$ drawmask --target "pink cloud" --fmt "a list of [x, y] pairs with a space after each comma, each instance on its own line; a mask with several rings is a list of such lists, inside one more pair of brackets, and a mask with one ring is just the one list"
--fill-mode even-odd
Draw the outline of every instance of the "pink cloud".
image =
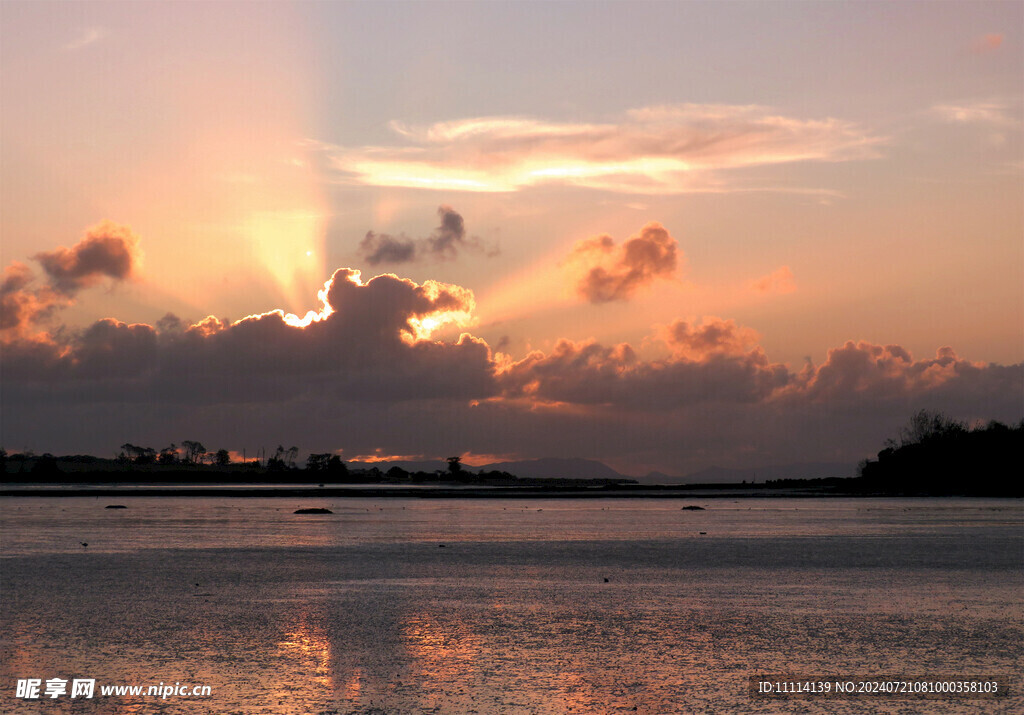
[[581, 297], [593, 303], [628, 300], [641, 288], [659, 279], [669, 278], [675, 271], [678, 263], [678, 243], [660, 223], [652, 222], [644, 226], [641, 231], [619, 246], [615, 246], [613, 238], [606, 235], [580, 241], [575, 245], [566, 262], [572, 271], [578, 274], [577, 291]]
[[734, 320], [724, 320], [713, 317], [706, 317], [699, 326], [678, 320], [658, 330], [657, 336], [672, 349], [673, 355], [693, 359], [699, 359], [713, 354], [732, 355], [740, 355], [757, 347], [758, 335], [752, 329], [737, 325]]
[[757, 292], [767, 294], [788, 294], [796, 291], [796, 286], [794, 277], [790, 268], [784, 265], [771, 273], [761, 277], [751, 282], [750, 287]]

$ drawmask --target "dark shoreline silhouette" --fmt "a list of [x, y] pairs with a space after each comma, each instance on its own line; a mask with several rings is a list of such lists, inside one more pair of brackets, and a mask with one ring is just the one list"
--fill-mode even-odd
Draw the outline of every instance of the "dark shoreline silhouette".
[[198, 442], [184, 441], [190, 451], [182, 460], [174, 445], [161, 452], [128, 444], [116, 460], [84, 455], [67, 456], [12, 454], [0, 449], [1, 496], [293, 496], [401, 498], [599, 498], [604, 497], [681, 498], [699, 496], [761, 497], [772, 496], [802, 497], [935, 496], [1024, 497], [1024, 421], [1012, 427], [996, 422], [971, 429], [940, 414], [921, 410], [914, 414], [897, 439], [889, 439], [876, 460], [863, 460], [857, 477], [767, 480], [762, 483], [719, 483], [648, 485], [629, 478], [521, 478], [501, 470], [473, 472], [456, 457], [447, 458], [447, 469], [411, 472], [394, 465], [386, 473], [377, 468], [350, 468], [334, 454], [310, 454], [304, 470], [294, 466], [298, 447], [280, 448], [269, 460], [232, 464], [225, 450], [220, 450], [208, 465], [201, 460], [212, 456]]

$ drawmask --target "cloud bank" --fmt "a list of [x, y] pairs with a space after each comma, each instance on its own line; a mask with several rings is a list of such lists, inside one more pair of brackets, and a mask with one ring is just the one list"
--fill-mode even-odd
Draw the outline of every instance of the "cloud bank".
[[[436, 457], [467, 451], [524, 456], [581, 456], [681, 473], [706, 466], [856, 460], [868, 455], [917, 408], [941, 409], [960, 419], [1019, 420], [1024, 412], [1024, 366], [971, 363], [944, 346], [932, 358], [916, 359], [904, 347], [852, 340], [829, 351], [824, 362], [795, 368], [770, 360], [755, 331], [729, 319], [677, 320], [653, 328], [641, 345], [562, 340], [517, 359], [493, 351], [485, 341], [466, 333], [450, 339], [437, 338], [443, 326], [470, 326], [476, 306], [471, 290], [430, 280], [420, 284], [389, 273], [364, 281], [357, 269], [337, 269], [318, 294], [319, 308], [302, 317], [274, 310], [231, 321], [211, 316], [186, 321], [169, 313], [152, 326], [104, 318], [80, 330], [54, 323], [55, 311], [75, 299], [68, 291], [132, 275], [128, 235], [107, 229], [91, 232], [75, 247], [38, 255], [52, 264], [42, 284], [23, 263], [7, 267], [2, 284], [4, 343], [0, 356], [0, 443], [9, 448], [101, 453], [125, 442], [156, 443], [192, 434], [233, 449], [288, 442], [318, 452], [420, 454]], [[666, 265], [674, 243], [662, 227], [650, 223], [635, 239], [652, 265]], [[621, 271], [606, 269], [613, 280], [595, 282], [599, 298], [631, 290], [628, 243], [609, 249]]]

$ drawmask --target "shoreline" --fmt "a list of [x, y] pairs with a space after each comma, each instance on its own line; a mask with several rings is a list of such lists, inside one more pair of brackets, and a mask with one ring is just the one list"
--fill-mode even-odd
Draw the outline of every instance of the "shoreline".
[[15, 489], [0, 489], [0, 498], [31, 498], [106, 497], [133, 498], [141, 497], [236, 498], [288, 498], [461, 499], [691, 499], [830, 498], [961, 497], [1021, 499], [1020, 495], [976, 494], [898, 494], [881, 492], [851, 491], [809, 487], [753, 487], [749, 485], [706, 484], [677, 486], [641, 485], [611, 488], [535, 487], [350, 487], [228, 487], [221, 485], [205, 487], [172, 487], [108, 486], [84, 487], [77, 485], [65, 488], [54, 486], [43, 488], [34, 485]]

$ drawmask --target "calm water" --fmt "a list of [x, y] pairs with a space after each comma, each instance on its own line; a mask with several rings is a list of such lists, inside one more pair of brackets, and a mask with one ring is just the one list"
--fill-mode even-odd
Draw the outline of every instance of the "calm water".
[[[1023, 712], [1019, 684], [1003, 699], [755, 701], [747, 693], [748, 675], [789, 673], [831, 678], [1017, 676], [1024, 670], [1024, 503], [1012, 500], [642, 500], [532, 501], [98, 498], [11, 498], [0, 501], [0, 711], [102, 713], [364, 713]], [[14, 698], [16, 680], [26, 678], [95, 678], [98, 684], [210, 684], [210, 698], [120, 696], [26, 701]], [[329, 506], [333, 516], [294, 515], [296, 507]], [[706, 511], [681, 511], [690, 502]]]

